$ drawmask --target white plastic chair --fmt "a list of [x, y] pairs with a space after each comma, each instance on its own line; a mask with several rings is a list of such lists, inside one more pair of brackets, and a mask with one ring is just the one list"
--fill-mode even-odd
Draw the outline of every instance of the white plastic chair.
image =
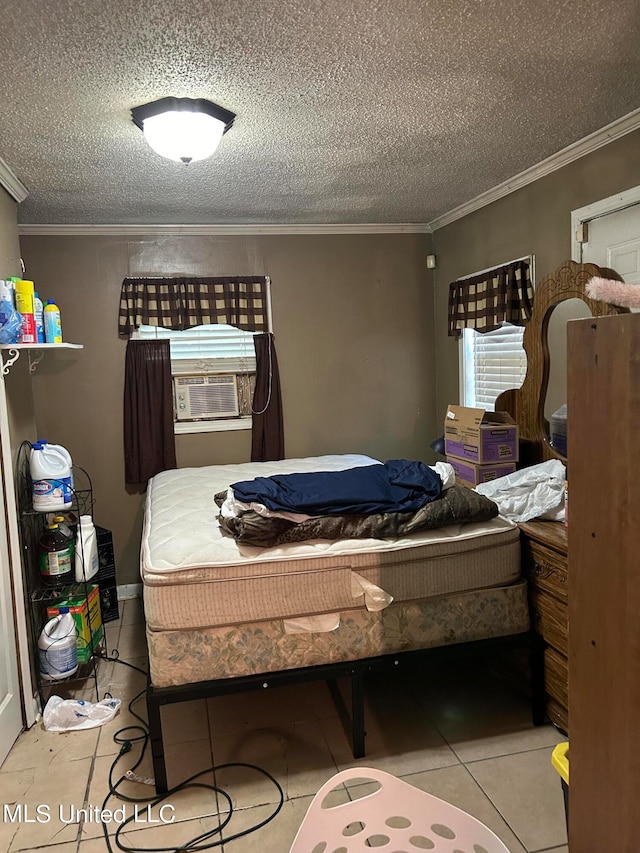
[[[293, 842], [290, 853], [371, 853], [372, 848], [379, 848], [382, 853], [417, 853], [428, 850], [438, 853], [509, 853], [508, 849], [490, 829], [474, 817], [448, 803], [417, 788], [387, 773], [372, 768], [356, 767], [339, 772], [326, 782], [315, 796]], [[380, 786], [377, 790], [354, 801], [334, 806], [323, 807], [323, 800], [336, 787], [354, 779], [378, 782]]]

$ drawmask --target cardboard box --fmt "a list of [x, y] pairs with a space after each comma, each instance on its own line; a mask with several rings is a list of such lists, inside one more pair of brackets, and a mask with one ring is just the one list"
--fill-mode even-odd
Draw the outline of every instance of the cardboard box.
[[516, 470], [516, 462], [500, 463], [490, 463], [486, 465], [479, 465], [456, 458], [447, 456], [447, 461], [454, 469], [456, 477], [456, 484], [463, 485], [474, 489], [478, 484], [489, 482], [512, 473]]
[[445, 451], [447, 455], [478, 464], [516, 462], [518, 458], [518, 426], [507, 412], [487, 412], [481, 409], [450, 405], [446, 413], [444, 427]]
[[[73, 615], [78, 635], [77, 644], [77, 655], [78, 663], [87, 663], [91, 657], [93, 651], [101, 644], [103, 637], [103, 628], [101, 614], [99, 590], [97, 584], [90, 584], [88, 596], [81, 592], [58, 600], [47, 608], [47, 617], [51, 618], [59, 614], [59, 607], [68, 606], [71, 614]], [[91, 631], [94, 635], [91, 642]]]

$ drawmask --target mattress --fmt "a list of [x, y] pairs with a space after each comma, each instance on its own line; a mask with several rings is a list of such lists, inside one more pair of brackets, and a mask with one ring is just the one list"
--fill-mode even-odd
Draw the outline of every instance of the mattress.
[[371, 584], [392, 596], [395, 604], [508, 584], [520, 577], [519, 528], [500, 517], [481, 524], [455, 525], [394, 540], [316, 540], [264, 549], [239, 545], [219, 528], [214, 495], [236, 481], [298, 471], [337, 470], [377, 462], [368, 456], [346, 455], [182, 469], [160, 473], [148, 483], [141, 554], [145, 615], [149, 632], [189, 631], [330, 613], [367, 611], [368, 599], [362, 587]]

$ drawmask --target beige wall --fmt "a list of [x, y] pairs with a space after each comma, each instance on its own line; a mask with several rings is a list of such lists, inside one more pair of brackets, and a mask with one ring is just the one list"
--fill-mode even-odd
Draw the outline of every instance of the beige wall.
[[[287, 457], [346, 452], [363, 452], [378, 458], [404, 457], [430, 460], [428, 445], [436, 433], [432, 278], [425, 268], [425, 255], [431, 251], [430, 235], [375, 235], [208, 237], [22, 237], [21, 246], [29, 274], [43, 298], [54, 298], [61, 309], [64, 339], [85, 345], [83, 349], [48, 352], [33, 378], [38, 434], [67, 447], [75, 462], [90, 471], [94, 484], [96, 522], [113, 530], [119, 584], [138, 582], [138, 560], [143, 496], [125, 487], [122, 436], [122, 407], [125, 342], [117, 337], [117, 320], [120, 286], [126, 275], [193, 273], [207, 275], [232, 274], [266, 274], [271, 276], [274, 328], [282, 383]], [[250, 431], [178, 436], [176, 442], [179, 467], [249, 460]]]
[[[121, 280], [129, 274], [266, 274], [272, 276], [274, 324], [283, 389], [287, 457], [339, 452], [363, 452], [379, 458], [404, 457], [433, 460], [427, 445], [438, 432], [447, 404], [458, 400], [458, 344], [446, 334], [448, 284], [457, 277], [531, 253], [535, 254], [538, 279], [570, 256], [570, 211], [640, 183], [640, 132], [635, 132], [438, 231], [433, 235], [386, 235], [178, 237], [22, 237], [21, 247], [29, 275], [44, 298], [55, 298], [61, 307], [64, 339], [84, 344], [84, 350], [47, 353], [33, 378], [38, 433], [69, 448], [75, 462], [90, 470], [94, 482], [96, 522], [114, 530], [119, 584], [137, 582], [143, 495], [125, 487], [122, 445], [122, 400], [125, 342], [117, 337], [117, 312]], [[177, 436], [179, 467], [249, 460], [250, 434], [245, 432]], [[434, 250], [438, 259], [434, 285], [425, 268], [425, 255]], [[28, 377], [18, 372], [11, 379], [23, 389], [28, 386]]]
[[436, 346], [437, 420], [443, 419], [447, 404], [458, 402], [458, 343], [447, 335], [448, 285], [456, 278], [533, 253], [536, 261], [536, 276], [538, 280], [571, 256], [570, 211], [640, 184], [640, 131], [636, 131], [437, 231], [433, 235], [433, 246], [438, 259], [436, 274], [436, 307], [435, 328]]

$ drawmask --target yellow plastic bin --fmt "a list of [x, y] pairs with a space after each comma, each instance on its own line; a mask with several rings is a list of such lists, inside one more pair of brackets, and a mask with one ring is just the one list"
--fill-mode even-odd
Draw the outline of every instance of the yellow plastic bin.
[[552, 763], [561, 778], [564, 801], [566, 820], [568, 829], [569, 807], [569, 742], [562, 742], [555, 747], [552, 753]]

